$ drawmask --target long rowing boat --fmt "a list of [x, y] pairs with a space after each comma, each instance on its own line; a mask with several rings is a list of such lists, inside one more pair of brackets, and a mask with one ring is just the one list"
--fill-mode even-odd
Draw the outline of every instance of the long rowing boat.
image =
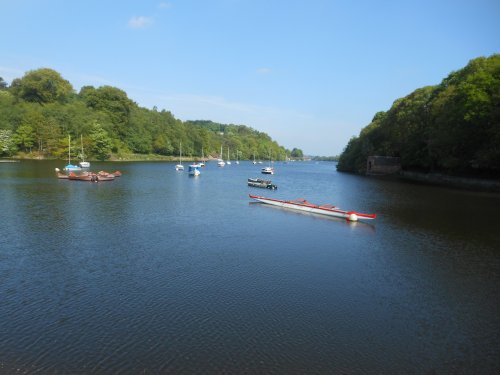
[[318, 205], [309, 202], [303, 199], [299, 199], [290, 201], [263, 197], [249, 194], [249, 197], [263, 203], [288, 208], [308, 212], [337, 217], [344, 218], [350, 221], [357, 221], [361, 219], [370, 220], [376, 218], [376, 214], [368, 214], [351, 211], [342, 210], [330, 204]]

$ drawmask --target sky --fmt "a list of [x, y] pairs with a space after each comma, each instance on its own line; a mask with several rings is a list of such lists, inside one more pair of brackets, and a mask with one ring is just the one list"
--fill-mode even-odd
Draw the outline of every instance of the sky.
[[389, 110], [394, 101], [423, 86], [439, 84], [448, 74], [464, 67], [473, 58], [500, 53], [500, 0], [341, 1], [333, 0], [135, 0], [0, 0], [0, 76], [8, 83], [33, 69], [48, 68], [56, 70], [78, 90], [85, 85], [99, 86], [110, 85], [125, 90], [130, 98], [142, 107], [165, 109], [181, 120], [204, 120], [248, 126], [268, 134], [287, 149], [300, 148], [307, 155], [331, 156], [340, 154], [350, 139], [369, 123], [377, 112]]

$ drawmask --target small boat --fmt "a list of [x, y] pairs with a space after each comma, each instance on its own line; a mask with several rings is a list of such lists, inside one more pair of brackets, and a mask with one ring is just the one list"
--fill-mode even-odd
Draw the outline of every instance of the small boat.
[[81, 168], [90, 168], [90, 162], [84, 160], [85, 158], [83, 147], [83, 138], [81, 134], [81, 154], [82, 160], [79, 164]]
[[252, 195], [249, 195], [249, 197], [263, 203], [281, 207], [313, 213], [343, 218], [354, 222], [361, 219], [366, 220], [376, 219], [376, 214], [368, 214], [351, 211], [342, 210], [330, 204], [320, 205], [313, 204], [303, 199], [299, 199], [291, 201], [282, 200]]
[[221, 150], [220, 157], [217, 161], [218, 168], [219, 167], [224, 167], [225, 165], [225, 163], [223, 159], [222, 158], [222, 147], [221, 145]]
[[199, 169], [201, 166], [198, 164], [190, 164], [188, 168], [189, 175], [194, 176], [199, 176], [201, 173]]
[[270, 150], [269, 159], [269, 163], [268, 167], [265, 167], [261, 169], [261, 173], [265, 174], [269, 174], [273, 175], [274, 173], [274, 168], [270, 165], [272, 165], [271, 155], [271, 151]]
[[68, 152], [68, 166], [67, 164], [64, 168], [64, 170], [69, 171], [80, 171], [82, 168], [80, 166], [76, 166], [71, 164], [71, 142], [70, 135], [68, 135], [68, 145], [69, 143]]
[[178, 171], [182, 171], [184, 170], [184, 166], [182, 164], [182, 146], [180, 142], [179, 159], [179, 164], [176, 165], [175, 168]]
[[61, 173], [59, 168], [55, 168], [56, 176], [60, 179], [68, 179], [68, 174], [62, 173]]
[[202, 146], [202, 157], [201, 162], [197, 163], [201, 166], [199, 167], [205, 167], [205, 160], [203, 148]]
[[261, 173], [266, 174], [272, 174], [270, 175], [274, 174], [274, 169], [271, 167], [265, 167], [261, 169]]
[[116, 177], [112, 174], [107, 172], [101, 171], [97, 173], [89, 172], [82, 172], [81, 174], [77, 174], [73, 172], [69, 172], [68, 179], [70, 180], [83, 181], [94, 182], [109, 181], [113, 181]]
[[231, 165], [231, 163], [229, 155], [229, 146], [228, 148], [228, 156], [226, 164], [229, 165]]
[[247, 182], [248, 186], [263, 188], [271, 189], [272, 190], [276, 190], [277, 188], [278, 187], [274, 184], [271, 183], [273, 182], [269, 180], [265, 180], [257, 178], [248, 178]]

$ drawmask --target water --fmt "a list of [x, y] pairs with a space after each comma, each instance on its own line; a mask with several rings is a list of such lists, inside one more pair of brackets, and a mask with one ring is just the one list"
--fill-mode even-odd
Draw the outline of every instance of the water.
[[[53, 171], [61, 162], [0, 163], [0, 372], [43, 373], [327, 374], [338, 373], [496, 373], [499, 368], [499, 312], [500, 239], [497, 212], [500, 207], [500, 196], [368, 178], [338, 173], [333, 163], [293, 163], [276, 165], [277, 175], [269, 176], [279, 188], [275, 191], [246, 187], [246, 177], [260, 177], [260, 167], [247, 162], [220, 168], [209, 162], [196, 179], [174, 169], [175, 163], [129, 163], [93, 165], [93, 169], [122, 170], [123, 176], [111, 182], [94, 183], [58, 180]], [[305, 198], [314, 203], [332, 203], [344, 209], [379, 214], [371, 223], [354, 223], [249, 202], [248, 193], [286, 199]]]

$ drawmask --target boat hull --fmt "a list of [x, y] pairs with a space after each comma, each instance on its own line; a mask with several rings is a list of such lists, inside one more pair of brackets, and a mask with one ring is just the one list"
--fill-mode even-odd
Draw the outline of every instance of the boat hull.
[[350, 221], [367, 220], [371, 220], [376, 218], [376, 214], [368, 214], [351, 211], [342, 210], [330, 205], [315, 205], [304, 200], [290, 201], [281, 200], [257, 196], [249, 195], [249, 197], [263, 203], [295, 210], [336, 217], [343, 218]]

